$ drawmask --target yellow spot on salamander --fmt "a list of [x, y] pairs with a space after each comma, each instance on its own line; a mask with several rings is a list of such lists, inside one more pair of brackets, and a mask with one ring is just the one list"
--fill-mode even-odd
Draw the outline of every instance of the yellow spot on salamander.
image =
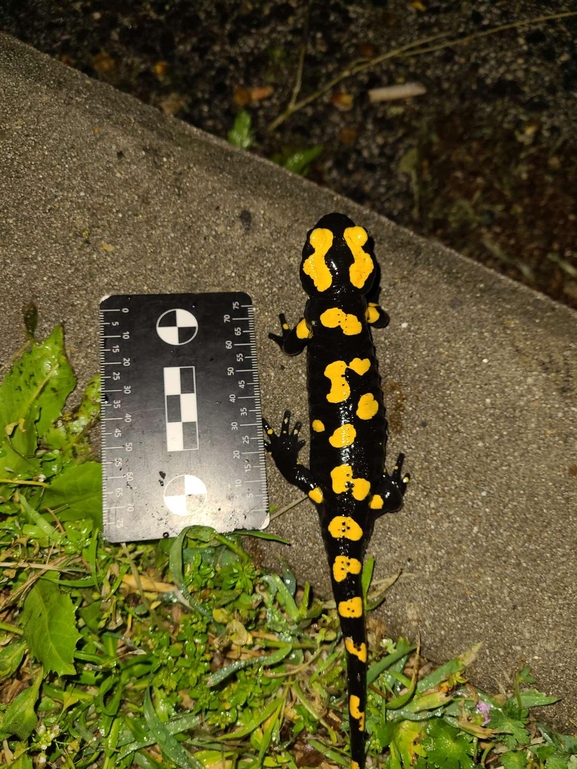
[[325, 260], [325, 256], [331, 247], [333, 242], [333, 234], [329, 229], [317, 228], [312, 231], [310, 237], [310, 242], [315, 250], [303, 263], [302, 268], [305, 274], [311, 278], [317, 290], [320, 292], [327, 290], [332, 284], [332, 276]]
[[345, 638], [345, 647], [348, 652], [353, 655], [359, 658], [360, 662], [367, 662], [367, 647], [365, 643], [361, 643], [358, 647], [354, 642], [352, 638]]
[[374, 494], [369, 503], [369, 507], [372, 509], [382, 509], [384, 504], [383, 498], [380, 495], [376, 494]]
[[360, 769], [360, 767], [359, 763], [353, 760], [350, 763], [350, 769]]
[[356, 431], [353, 425], [349, 423], [342, 425], [336, 429], [328, 440], [331, 445], [336, 448], [341, 448], [352, 445], [356, 436]]
[[335, 558], [333, 565], [333, 573], [334, 579], [338, 582], [344, 581], [348, 574], [360, 574], [362, 567], [361, 562], [357, 559], [340, 555]]
[[355, 597], [338, 603], [338, 612], [342, 617], [354, 618], [361, 617], [363, 609], [361, 597]]
[[359, 730], [364, 732], [365, 713], [360, 710], [360, 699], [355, 695], [351, 695], [349, 703], [349, 710], [352, 716], [359, 721]]
[[333, 538], [338, 539], [342, 538], [357, 541], [361, 539], [363, 535], [363, 531], [359, 525], [353, 518], [346, 516], [335, 516], [331, 521], [328, 527], [329, 532]]
[[320, 321], [322, 325], [328, 328], [335, 328], [340, 327], [343, 333], [348, 336], [359, 334], [362, 330], [362, 325], [355, 314], [347, 314], [340, 309], [335, 307], [324, 311], [320, 316]]
[[350, 368], [358, 374], [363, 376], [370, 368], [371, 363], [369, 359], [354, 358], [348, 366]]
[[379, 405], [377, 401], [372, 393], [366, 393], [360, 397], [357, 407], [356, 414], [361, 420], [368, 420], [375, 416], [378, 411]]
[[325, 426], [321, 420], [315, 419], [312, 423], [312, 429], [316, 432], [322, 432], [325, 430]]
[[321, 489], [317, 487], [309, 492], [308, 495], [312, 501], [318, 504], [322, 503], [323, 499], [323, 494]]
[[333, 490], [336, 494], [344, 493], [351, 490], [353, 496], [356, 500], [360, 501], [366, 498], [370, 491], [370, 482], [364, 478], [352, 478], [352, 466], [345, 464], [336, 467], [331, 471], [331, 475]]
[[369, 324], [375, 323], [379, 320], [380, 314], [378, 305], [374, 303], [369, 303], [366, 312], [366, 319]]
[[299, 322], [296, 327], [296, 334], [299, 339], [308, 339], [312, 337], [312, 330], [306, 320], [303, 317]]
[[350, 395], [350, 387], [345, 378], [345, 373], [348, 365], [343, 361], [335, 361], [326, 366], [324, 374], [331, 381], [331, 389], [327, 396], [327, 401], [334, 403], [339, 403], [345, 401]]
[[365, 359], [355, 358], [348, 364], [344, 361], [338, 360], [331, 363], [325, 368], [324, 375], [331, 381], [331, 389], [327, 396], [327, 400], [331, 403], [340, 403], [345, 401], [350, 395], [350, 387], [345, 377], [345, 373], [348, 367], [359, 375], [364, 375], [370, 368], [370, 359]]
[[370, 255], [362, 249], [368, 239], [368, 233], [361, 227], [355, 226], [344, 229], [344, 238], [352, 253], [354, 258], [354, 262], [349, 269], [351, 283], [357, 288], [362, 289], [374, 269], [374, 263]]

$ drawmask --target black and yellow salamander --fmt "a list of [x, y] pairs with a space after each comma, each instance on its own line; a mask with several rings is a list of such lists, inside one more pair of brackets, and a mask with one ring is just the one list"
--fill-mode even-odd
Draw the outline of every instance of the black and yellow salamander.
[[378, 367], [370, 327], [384, 328], [390, 319], [376, 302], [379, 291], [379, 269], [373, 253], [373, 242], [364, 228], [357, 226], [345, 215], [333, 213], [323, 217], [309, 233], [304, 247], [300, 271], [301, 282], [308, 296], [304, 317], [292, 330], [281, 313], [281, 335], [269, 334], [287, 355], [297, 355], [307, 347], [307, 372], [310, 426], [310, 469], [299, 463], [298, 454], [305, 442], [299, 435], [301, 422], [290, 425], [290, 411], [285, 412], [279, 435], [263, 419], [267, 448], [281, 473], [289, 482], [308, 494], [317, 509], [331, 572], [332, 585], [347, 653], [348, 683], [348, 702], [351, 742], [351, 769], [363, 769], [365, 754], [365, 726], [367, 647], [361, 579], [363, 556], [377, 516], [401, 509], [409, 476], [402, 472], [403, 454], [399, 455], [391, 475], [385, 469], [387, 424]]

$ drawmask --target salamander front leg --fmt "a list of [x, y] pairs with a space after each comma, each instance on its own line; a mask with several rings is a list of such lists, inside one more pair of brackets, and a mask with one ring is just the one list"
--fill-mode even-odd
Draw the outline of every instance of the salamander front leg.
[[405, 492], [410, 479], [410, 474], [401, 472], [404, 459], [402, 452], [398, 457], [393, 472], [389, 475], [385, 469], [381, 482], [375, 490], [368, 506], [375, 512], [376, 516], [386, 513], [392, 512], [396, 512], [401, 509]]
[[284, 414], [280, 434], [279, 436], [264, 418], [263, 427], [268, 440], [265, 444], [265, 448], [271, 455], [278, 469], [287, 481], [310, 495], [316, 488], [310, 470], [298, 462], [298, 453], [306, 442], [298, 437], [302, 424], [296, 421], [291, 431], [290, 424], [291, 413], [287, 410]]
[[280, 314], [279, 317], [281, 325], [281, 335], [269, 333], [269, 338], [276, 342], [284, 353], [290, 356], [294, 356], [299, 354], [303, 351], [312, 335], [311, 327], [303, 317], [295, 327], [291, 329], [284, 314]]

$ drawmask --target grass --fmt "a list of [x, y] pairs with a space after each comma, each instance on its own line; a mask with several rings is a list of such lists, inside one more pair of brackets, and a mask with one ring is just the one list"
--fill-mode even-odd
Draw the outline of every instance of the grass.
[[[248, 769], [255, 767], [347, 766], [346, 674], [337, 614], [331, 604], [314, 596], [309, 584], [301, 588], [290, 570], [281, 575], [265, 571], [246, 553], [241, 536], [218, 534], [208, 527], [190, 527], [174, 539], [114, 546], [102, 539], [100, 470], [88, 436], [98, 417], [99, 381], [91, 381], [79, 407], [69, 414], [65, 404], [76, 383], [65, 353], [62, 330], [57, 327], [47, 340], [35, 340], [31, 321], [28, 342], [0, 385], [0, 583], [0, 766], [27, 769], [34, 767], [179, 769]], [[558, 734], [534, 718], [532, 709], [557, 701], [535, 690], [528, 668], [516, 673], [513, 692], [490, 696], [466, 682], [465, 668], [475, 658], [476, 647], [435, 669], [426, 663], [410, 640], [387, 638], [378, 620], [369, 618], [370, 649], [367, 724], [369, 763], [394, 769], [471, 769], [475, 767], [577, 769], [577, 737]], [[369, 592], [367, 604], [379, 603]]]

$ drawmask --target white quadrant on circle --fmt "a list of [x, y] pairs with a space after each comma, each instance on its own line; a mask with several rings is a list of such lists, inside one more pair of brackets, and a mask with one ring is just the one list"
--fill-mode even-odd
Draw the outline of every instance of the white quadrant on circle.
[[187, 366], [183, 367], [167, 367], [163, 369], [165, 408], [166, 444], [168, 452], [195, 450], [199, 449], [198, 424], [198, 417], [195, 370], [195, 366]]
[[190, 516], [196, 514], [206, 501], [207, 491], [205, 484], [200, 478], [192, 475], [179, 475], [172, 479], [168, 484], [165, 490], [164, 497], [164, 502], [166, 506], [173, 514], [181, 516]]
[[198, 330], [198, 323], [194, 315], [190, 312], [181, 308], [174, 308], [163, 313], [158, 319], [156, 325], [156, 329], [159, 336], [164, 342], [172, 346], [178, 346], [186, 344], [193, 340]]

